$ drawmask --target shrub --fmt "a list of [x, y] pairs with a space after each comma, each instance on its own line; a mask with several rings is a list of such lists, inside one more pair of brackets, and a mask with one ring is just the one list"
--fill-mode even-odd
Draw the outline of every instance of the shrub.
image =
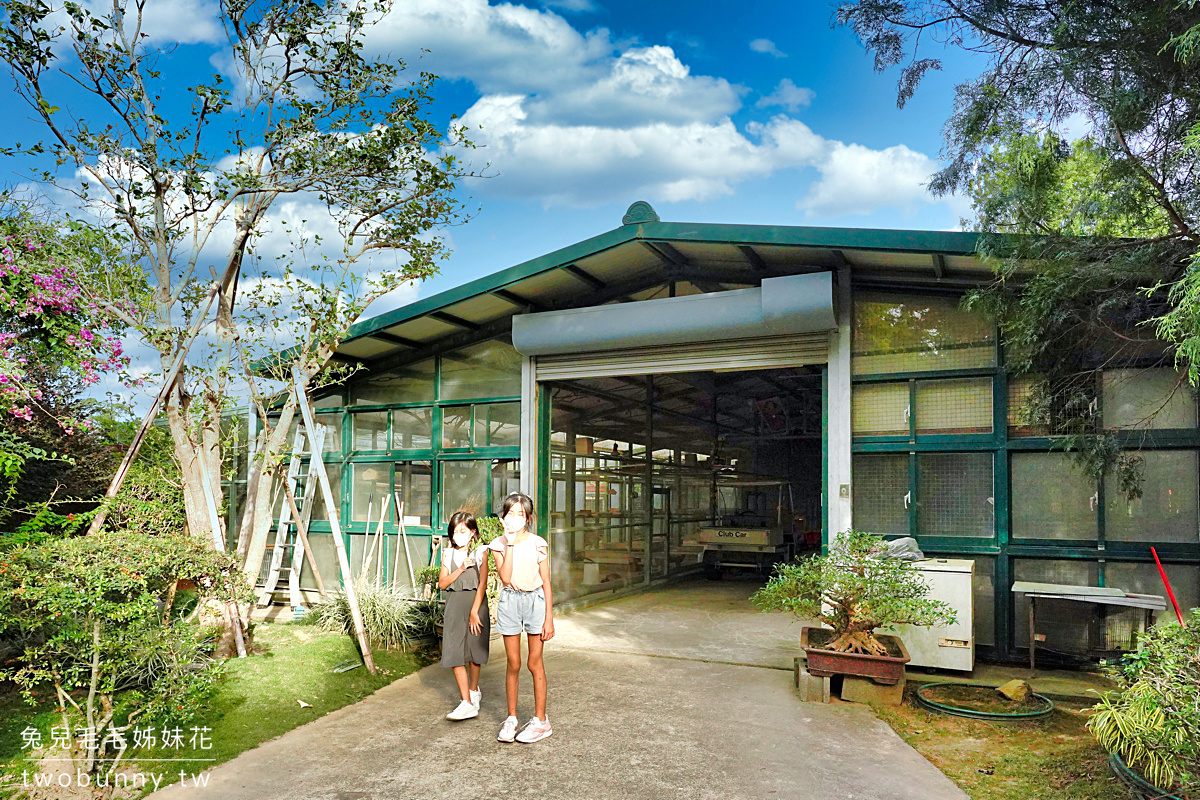
[[1158, 624], [1144, 635], [1136, 652], [1126, 655], [1115, 674], [1121, 689], [1103, 695], [1087, 725], [1102, 747], [1115, 754], [1164, 792], [1185, 796], [1200, 796], [1200, 610], [1192, 610], [1187, 628], [1173, 622]]
[[477, 524], [479, 528], [481, 541], [485, 546], [496, 538], [504, 533], [503, 524], [498, 517], [491, 516], [477, 518]]
[[[169, 720], [182, 724], [194, 718], [215, 677], [206, 654], [212, 643], [204, 633], [164, 614], [162, 604], [170, 586], [183, 579], [195, 582], [207, 595], [230, 599], [223, 587], [244, 586], [231, 557], [190, 536], [158, 536], [123, 530], [106, 530], [92, 536], [53, 539], [0, 552], [0, 637], [19, 643], [14, 656], [0, 670], [0, 680], [13, 680], [28, 702], [35, 703], [35, 691], [52, 687], [70, 727], [71, 708], [95, 733], [83, 754], [85, 772], [98, 772], [112, 757], [107, 732], [119, 733], [131, 727], [135, 720]], [[72, 692], [88, 690], [82, 706], [72, 696]], [[118, 692], [123, 693], [119, 706], [114, 701]]]
[[[375, 643], [388, 648], [397, 647], [411, 648], [415, 641], [435, 634], [434, 626], [441, 623], [443, 604], [436, 599], [426, 600], [412, 598], [403, 587], [377, 586], [367, 581], [357, 581], [354, 585], [366, 635]], [[354, 634], [353, 621], [346, 595], [339, 592], [313, 604], [305, 620], [326, 630]]]
[[883, 538], [859, 531], [848, 531], [839, 535], [827, 555], [809, 557], [799, 562], [780, 564], [766, 586], [752, 596], [752, 601], [763, 611], [787, 611], [802, 619], [814, 619], [831, 628], [835, 634], [827, 647], [837, 651], [885, 655], [887, 650], [872, 633], [876, 628], [906, 623], [925, 626], [954, 624], [954, 610], [946, 603], [926, 598], [928, 586], [921, 572], [908, 561], [878, 556], [886, 548]]

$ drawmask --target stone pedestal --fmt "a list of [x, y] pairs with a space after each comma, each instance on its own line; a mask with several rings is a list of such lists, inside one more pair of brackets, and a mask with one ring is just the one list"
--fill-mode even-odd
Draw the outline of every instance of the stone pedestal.
[[843, 701], [864, 703], [875, 705], [900, 705], [903, 700], [906, 681], [903, 679], [891, 686], [877, 684], [872, 679], [853, 676], [845, 676], [840, 697]]
[[830, 699], [830, 678], [813, 676], [803, 667], [804, 661], [798, 657], [794, 660], [794, 677], [795, 683], [800, 692], [800, 699], [805, 702], [819, 702], [828, 703]]

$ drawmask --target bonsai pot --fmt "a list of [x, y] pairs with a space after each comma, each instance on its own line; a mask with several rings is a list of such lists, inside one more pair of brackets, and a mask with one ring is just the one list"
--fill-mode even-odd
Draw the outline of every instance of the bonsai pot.
[[810, 631], [829, 630], [822, 628], [803, 627], [800, 646], [806, 651], [808, 673], [818, 677], [828, 677], [836, 674], [858, 676], [872, 679], [876, 684], [893, 685], [903, 679], [906, 665], [911, 658], [900, 637], [884, 635], [875, 636], [885, 644], [891, 641], [902, 654], [898, 657], [841, 652], [809, 645]]

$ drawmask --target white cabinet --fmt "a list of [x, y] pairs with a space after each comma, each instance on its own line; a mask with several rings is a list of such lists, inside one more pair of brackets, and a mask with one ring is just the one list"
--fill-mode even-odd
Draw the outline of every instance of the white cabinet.
[[972, 582], [975, 561], [966, 559], [933, 559], [913, 563], [921, 571], [930, 587], [929, 598], [946, 602], [954, 609], [957, 621], [954, 625], [930, 628], [907, 625], [897, 626], [897, 633], [902, 638], [911, 657], [909, 667], [929, 667], [955, 670], [972, 671], [974, 664], [973, 605]]

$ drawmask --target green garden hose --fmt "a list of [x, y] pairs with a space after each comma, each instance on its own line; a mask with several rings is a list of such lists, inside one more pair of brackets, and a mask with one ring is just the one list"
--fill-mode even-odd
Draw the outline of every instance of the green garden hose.
[[975, 719], [995, 721], [1011, 721], [1035, 719], [1047, 716], [1054, 711], [1054, 703], [1048, 698], [1035, 692], [1031, 695], [1043, 703], [1043, 707], [1034, 711], [1006, 713], [978, 711], [956, 707], [937, 702], [925, 696], [926, 690], [942, 686], [970, 687], [993, 690], [997, 688], [989, 685], [952, 682], [937, 682], [923, 685], [916, 692], [918, 704], [931, 711]]

